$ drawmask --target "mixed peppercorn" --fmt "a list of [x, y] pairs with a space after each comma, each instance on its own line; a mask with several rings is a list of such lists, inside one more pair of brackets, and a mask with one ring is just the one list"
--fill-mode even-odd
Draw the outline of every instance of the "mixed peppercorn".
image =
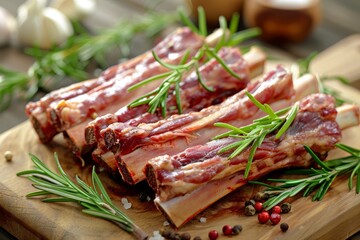
[[[238, 235], [242, 230], [242, 226], [240, 225], [231, 226], [229, 225], [224, 225], [222, 229], [223, 235], [227, 236], [231, 236]], [[219, 237], [219, 233], [215, 230], [211, 230], [210, 232], [209, 230], [208, 236], [210, 240], [215, 240]]]
[[[291, 208], [291, 204], [287, 202], [282, 203], [281, 206], [275, 206], [271, 209], [268, 211], [263, 208], [263, 204], [262, 202], [266, 201], [269, 197], [269, 195], [265, 193], [257, 193], [254, 198], [255, 199], [247, 200], [245, 203], [245, 209], [244, 214], [248, 216], [252, 216], [258, 213], [258, 215], [257, 215], [259, 223], [264, 224], [268, 223], [270, 221], [272, 225], [277, 225], [281, 220], [281, 214], [290, 212]], [[283, 232], [287, 231], [289, 227], [287, 223], [282, 223], [280, 226], [281, 231], [283, 231]]]
[[[193, 238], [190, 237], [192, 236], [188, 233], [177, 233], [174, 231], [170, 229], [166, 229], [166, 230], [161, 231], [161, 235], [166, 239], [173, 240], [191, 240], [189, 239], [197, 240], [201, 240], [202, 238], [198, 236], [196, 236]], [[240, 225], [236, 225], [232, 226], [228, 225], [224, 225], [222, 229], [222, 232], [224, 236], [231, 236], [238, 235], [242, 230], [242, 226]], [[218, 231], [216, 230], [210, 230], [208, 234], [208, 238], [211, 240], [216, 240], [220, 235]]]
[[7, 162], [11, 162], [13, 158], [13, 155], [11, 151], [7, 151], [4, 153], [4, 157]]
[[[263, 204], [269, 197], [268, 193], [263, 193], [259, 192], [253, 197], [255, 198], [245, 201], [245, 205], [244, 214], [248, 216], [253, 216], [257, 213], [259, 223], [264, 224], [269, 223], [273, 225], [279, 224], [281, 220], [281, 214], [288, 213], [291, 211], [291, 204], [287, 202], [282, 203], [280, 206], [275, 206], [269, 210], [264, 209]], [[191, 238], [190, 234], [186, 233], [176, 233], [170, 230], [165, 230], [167, 231], [163, 231], [161, 235], [166, 239], [175, 239], [186, 240], [190, 239], [197, 240], [201, 240], [201, 237], [197, 236]], [[232, 236], [237, 235], [243, 230], [241, 225], [230, 226], [232, 225], [224, 225], [222, 228], [222, 235], [227, 236]], [[208, 237], [210, 240], [214, 240], [218, 239], [220, 235], [217, 230], [214, 229], [208, 232]], [[290, 226], [286, 223], [281, 223], [280, 228], [282, 232], [286, 232]]]

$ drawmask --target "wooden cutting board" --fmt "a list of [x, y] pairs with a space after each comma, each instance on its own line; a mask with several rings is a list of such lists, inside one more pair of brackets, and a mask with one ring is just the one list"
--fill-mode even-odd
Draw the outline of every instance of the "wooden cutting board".
[[[25, 194], [35, 190], [27, 179], [15, 176], [17, 172], [33, 168], [28, 153], [35, 154], [54, 170], [53, 152], [57, 152], [64, 170], [73, 178], [77, 173], [84, 181], [89, 182], [91, 166], [81, 167], [80, 162], [76, 160], [68, 150], [61, 136], [57, 136], [50, 145], [41, 145], [28, 120], [18, 126], [0, 135], [0, 225], [12, 234], [20, 239], [133, 239], [133, 236], [126, 233], [113, 224], [103, 220], [94, 218], [81, 213], [81, 208], [71, 203], [43, 203], [37, 199], [26, 199]], [[360, 230], [360, 222], [357, 218], [360, 214], [360, 195], [356, 195], [354, 190], [348, 191], [347, 178], [339, 178], [335, 182], [328, 194], [321, 202], [313, 202], [308, 198], [298, 198], [293, 203], [293, 211], [282, 215], [282, 222], [287, 222], [291, 228], [285, 233], [281, 232], [279, 226], [265, 225], [258, 224], [256, 216], [246, 217], [243, 213], [243, 201], [251, 196], [256, 190], [251, 186], [246, 186], [236, 191], [217, 202], [179, 230], [179, 232], [188, 232], [193, 236], [197, 235], [207, 240], [208, 230], [215, 229], [220, 232], [224, 224], [239, 224], [243, 225], [243, 230], [238, 237], [242, 239], [344, 239]], [[127, 186], [111, 178], [107, 174], [102, 172], [100, 176], [116, 205], [122, 210], [121, 198], [126, 197], [132, 204], [132, 208], [123, 211], [151, 236], [153, 231], [161, 229], [165, 220], [151, 202], [140, 202], [138, 198], [139, 193], [147, 188], [145, 184], [141, 184], [135, 188]], [[350, 77], [352, 86], [359, 84], [360, 76], [360, 34], [348, 38], [323, 53], [319, 57], [312, 65], [312, 69], [322, 74], [333, 74], [340, 70], [342, 75]], [[348, 129], [343, 132], [343, 143], [360, 148], [360, 126]], [[331, 83], [343, 94], [348, 98], [360, 104], [360, 92], [352, 87]], [[11, 150], [14, 156], [12, 162], [6, 162], [3, 158], [4, 152]], [[339, 151], [331, 151], [330, 157], [339, 156]], [[207, 223], [199, 222], [200, 217], [206, 217]], [[221, 235], [219, 239], [229, 239]]]

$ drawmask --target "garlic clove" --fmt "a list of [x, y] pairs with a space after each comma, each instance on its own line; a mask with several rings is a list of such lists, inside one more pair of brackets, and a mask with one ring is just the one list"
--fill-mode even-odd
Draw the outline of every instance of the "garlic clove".
[[29, 0], [21, 5], [18, 10], [18, 19], [17, 17], [18, 28], [17, 41], [24, 46], [36, 46], [44, 49], [48, 49], [63, 42], [73, 34], [73, 29], [69, 19], [61, 12], [59, 10], [45, 6], [47, 2], [44, 0]]
[[4, 8], [0, 6], [0, 46], [3, 46], [7, 44], [12, 40], [14, 32], [15, 32], [16, 25], [16, 21], [14, 17]]
[[37, 16], [33, 13], [38, 11], [39, 5], [32, 2], [42, 2], [40, 1], [29, 1], [26, 2], [18, 8], [17, 27], [18, 27], [17, 38], [17, 42], [25, 46], [40, 46], [42, 26], [41, 28], [42, 24], [40, 14], [41, 16], [41, 11]]
[[43, 28], [44, 26], [45, 31], [43, 31], [43, 37], [42, 46], [45, 46], [47, 48], [51, 48], [54, 43], [57, 44], [63, 43], [69, 37], [73, 34], [73, 29], [71, 24], [67, 17], [64, 14], [57, 10], [53, 8], [49, 7], [45, 8], [43, 13], [44, 19]]
[[57, 9], [62, 12], [69, 18], [73, 20], [77, 20], [81, 19], [90, 14], [94, 12], [96, 4], [96, 0], [55, 0], [52, 4], [51, 6]]

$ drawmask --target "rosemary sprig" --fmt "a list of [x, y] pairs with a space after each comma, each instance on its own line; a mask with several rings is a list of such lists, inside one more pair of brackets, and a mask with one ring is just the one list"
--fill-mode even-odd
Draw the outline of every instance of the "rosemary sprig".
[[310, 72], [310, 66], [311, 62], [315, 59], [318, 54], [318, 52], [312, 52], [305, 58], [297, 60], [297, 64], [299, 68], [299, 76], [304, 76], [302, 75], [306, 74]]
[[228, 158], [230, 159], [235, 157], [248, 147], [251, 147], [244, 175], [246, 179], [251, 169], [251, 164], [257, 148], [261, 145], [266, 136], [271, 133], [277, 132], [275, 136], [276, 139], [280, 138], [290, 126], [297, 114], [299, 107], [297, 103], [290, 107], [281, 110], [275, 113], [268, 104], [262, 104], [257, 100], [250, 93], [246, 92], [246, 94], [255, 105], [261, 110], [267, 114], [267, 116], [254, 120], [252, 124], [238, 128], [229, 124], [223, 123], [215, 123], [214, 126], [230, 129], [228, 132], [215, 136], [214, 139], [218, 139], [228, 137], [233, 137], [241, 139], [220, 149], [219, 153], [225, 153], [223, 152], [233, 151]]
[[258, 184], [268, 188], [264, 191], [272, 196], [263, 204], [266, 209], [270, 209], [284, 200], [289, 197], [292, 197], [303, 191], [303, 197], [306, 197], [313, 193], [312, 200], [317, 201], [322, 200], [337, 176], [345, 174], [350, 174], [348, 181], [349, 190], [353, 189], [353, 183], [355, 176], [356, 188], [356, 194], [360, 193], [360, 149], [356, 149], [343, 144], [337, 144], [336, 147], [350, 154], [349, 156], [325, 161], [321, 161], [313, 151], [309, 147], [305, 146], [305, 148], [320, 167], [319, 169], [312, 168], [308, 169], [299, 169], [286, 171], [285, 174], [295, 174], [306, 175], [306, 177], [298, 179], [267, 179], [272, 182], [281, 183], [280, 185], [271, 185], [257, 181], [249, 181], [249, 183]]
[[[184, 75], [190, 71], [194, 70], [197, 75], [199, 83], [208, 91], [213, 91], [213, 89], [206, 86], [202, 79], [199, 69], [200, 61], [208, 61], [214, 58], [227, 71], [233, 76], [240, 79], [238, 75], [226, 65], [224, 61], [218, 56], [217, 51], [224, 46], [232, 46], [238, 44], [243, 41], [257, 36], [260, 34], [260, 30], [256, 28], [246, 30], [235, 34], [238, 26], [239, 16], [237, 13], [232, 18], [230, 24], [230, 29], [228, 29], [226, 20], [223, 16], [219, 18], [220, 26], [223, 31], [223, 35], [215, 47], [211, 49], [206, 43], [201, 47], [196, 55], [190, 59], [187, 53], [178, 66], [164, 63], [153, 51], [153, 56], [157, 62], [169, 70], [168, 72], [154, 76], [144, 80], [143, 81], [128, 88], [128, 91], [132, 91], [141, 87], [153, 81], [163, 80], [160, 86], [129, 104], [129, 107], [134, 107], [142, 105], [149, 105], [149, 112], [154, 113], [157, 109], [161, 109], [163, 117], [166, 117], [166, 109], [167, 97], [172, 90], [175, 94], [177, 108], [179, 113], [182, 114], [182, 107], [180, 95], [180, 83]], [[196, 27], [183, 11], [179, 11], [180, 18], [192, 31], [201, 35], [206, 36], [208, 32], [206, 24], [206, 18], [204, 9], [199, 6], [198, 11], [199, 20], [198, 18], [199, 28]], [[226, 36], [228, 32], [230, 36]]]
[[324, 84], [325, 81], [331, 80], [335, 80], [340, 82], [343, 84], [348, 85], [349, 83], [349, 81], [345, 78], [343, 76], [339, 76], [335, 75], [336, 76], [321, 76], [320, 79], [320, 92], [331, 95], [335, 98], [336, 104], [338, 106], [340, 106], [347, 102], [348, 103], [352, 101], [347, 99], [346, 99], [341, 96], [340, 97], [340, 92], [332, 88], [326, 87]]
[[186, 62], [188, 55], [187, 53], [182, 60], [179, 65], [171, 65], [164, 62], [153, 52], [154, 57], [161, 65], [170, 70], [168, 72], [145, 79], [145, 80], [128, 88], [128, 92], [134, 90], [150, 82], [158, 80], [163, 78], [161, 85], [154, 90], [147, 94], [139, 98], [132, 102], [129, 106], [134, 107], [141, 105], [148, 104], [150, 113], [154, 113], [158, 108], [161, 108], [164, 118], [166, 115], [166, 107], [167, 97], [172, 86], [175, 85], [175, 92], [177, 107], [180, 114], [182, 113], [182, 110], [180, 96], [180, 83], [184, 74], [189, 71], [195, 68], [198, 79], [200, 83], [205, 89], [209, 91], [213, 91], [213, 89], [205, 85], [198, 69], [199, 62], [206, 54], [211, 56], [217, 60], [221, 65], [225, 69], [234, 77], [240, 78], [236, 73], [232, 71], [216, 53], [215, 50], [204, 45], [194, 57], [192, 57], [190, 61]]
[[104, 56], [112, 49], [119, 48], [123, 57], [129, 56], [129, 46], [132, 39], [138, 34], [143, 34], [148, 38], [152, 37], [178, 18], [175, 14], [169, 14], [151, 13], [135, 21], [128, 20], [120, 22], [117, 26], [108, 29], [96, 35], [91, 35], [82, 31], [81, 34], [70, 37], [62, 46], [53, 49], [49, 51], [44, 51], [37, 48], [28, 49], [26, 52], [37, 59], [26, 74], [5, 69], [0, 69], [0, 100], [9, 99], [6, 103], [1, 100], [1, 107], [4, 109], [9, 106], [12, 98], [17, 93], [26, 91], [26, 98], [29, 99], [40, 89], [46, 89], [47, 81], [52, 80], [56, 83], [60, 83], [64, 77], [69, 77], [78, 81], [84, 80], [89, 78], [88, 69], [89, 65], [94, 61], [103, 68], [108, 65]]
[[[24, 176], [33, 182], [33, 186], [40, 191], [30, 193], [25, 196], [29, 198], [41, 196], [46, 196], [41, 200], [44, 202], [76, 202], [84, 208], [82, 212], [92, 216], [105, 219], [113, 222], [126, 231], [132, 233], [141, 240], [148, 236], [138, 227], [123, 213], [114, 205], [95, 171], [95, 166], [92, 170], [92, 187], [87, 184], [76, 175], [76, 184], [71, 180], [61, 167], [57, 154], [55, 152], [54, 156], [57, 167], [60, 174], [51, 171], [40, 159], [35, 156], [30, 154], [30, 157], [35, 166], [35, 170], [27, 170], [17, 173], [17, 176]], [[58, 197], [48, 197], [48, 195], [54, 195]]]
[[29, 82], [29, 77], [25, 74], [10, 70], [0, 66], [0, 112], [8, 108], [11, 103], [12, 99], [12, 95], [17, 89], [21, 89], [23, 91], [27, 90], [27, 91], [29, 95], [33, 95], [34, 88], [28, 88]]
[[[335, 98], [337, 107], [342, 105], [346, 102], [351, 102], [341, 97], [339, 92], [335, 90], [324, 85], [324, 82], [328, 80], [335, 80], [340, 82], [344, 84], [349, 84], [349, 82], [345, 77], [336, 75], [334, 76], [320, 76], [320, 83], [319, 81], [320, 87], [320, 92], [331, 95]], [[297, 62], [299, 69], [299, 76], [301, 76], [305, 74], [310, 72], [310, 66], [311, 62], [315, 59], [318, 54], [317, 52], [311, 52], [307, 57], [303, 59], [299, 59]]]

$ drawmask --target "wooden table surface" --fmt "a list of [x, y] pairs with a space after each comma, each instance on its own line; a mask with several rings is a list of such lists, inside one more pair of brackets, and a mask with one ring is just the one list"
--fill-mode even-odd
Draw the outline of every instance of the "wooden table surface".
[[[291, 57], [297, 58], [306, 56], [313, 51], [321, 51], [325, 49], [346, 37], [355, 33], [360, 33], [360, 1], [356, 0], [327, 0], [322, 3], [323, 18], [322, 22], [304, 42], [296, 44], [287, 44], [276, 47], [289, 53]], [[173, 11], [178, 6], [184, 3], [180, 0], [164, 1], [119, 0], [118, 0], [98, 0], [97, 12], [87, 18], [84, 22], [89, 29], [96, 31], [116, 24], [119, 20], [129, 18], [135, 18], [143, 13], [147, 8], [158, 4], [157, 10], [162, 11]], [[8, 47], [0, 48], [0, 65], [21, 71], [26, 71], [33, 61], [31, 57], [24, 55], [19, 49]], [[0, 133], [1, 133], [17, 125], [27, 119], [24, 113], [24, 107], [26, 102], [16, 99], [13, 102], [10, 108], [0, 114]], [[15, 15], [17, 7], [24, 1], [18, 0], [0, 0], [0, 6], [4, 7]], [[146, 50], [149, 44], [138, 43], [133, 45], [134, 55]], [[0, 227], [0, 239], [7, 239], [12, 238]], [[360, 234], [353, 236], [349, 239], [360, 239]]]

